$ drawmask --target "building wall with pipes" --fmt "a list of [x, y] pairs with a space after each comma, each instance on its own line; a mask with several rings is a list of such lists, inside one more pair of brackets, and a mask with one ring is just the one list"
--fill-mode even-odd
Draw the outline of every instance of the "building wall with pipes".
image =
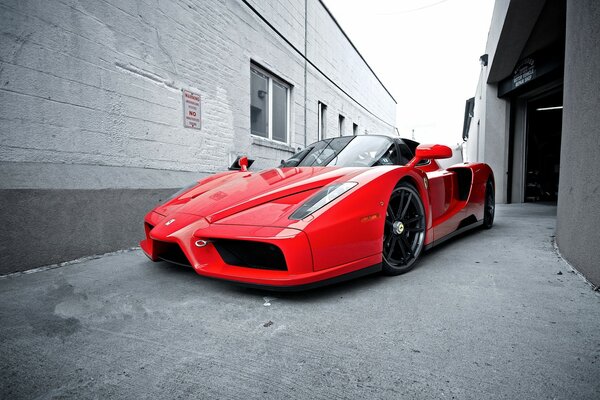
[[[395, 134], [395, 101], [367, 64], [320, 0], [277, 0], [178, 1], [151, 5], [141, 0], [50, 2], [0, 0], [0, 105], [0, 160], [2, 216], [7, 228], [0, 235], [0, 274], [134, 246], [142, 236], [142, 214], [177, 188], [207, 174], [226, 169], [239, 153], [256, 160], [253, 169], [267, 168], [292, 155], [296, 149], [317, 140], [320, 131], [324, 137], [355, 134]], [[320, 109], [325, 109], [325, 118], [320, 118]]]

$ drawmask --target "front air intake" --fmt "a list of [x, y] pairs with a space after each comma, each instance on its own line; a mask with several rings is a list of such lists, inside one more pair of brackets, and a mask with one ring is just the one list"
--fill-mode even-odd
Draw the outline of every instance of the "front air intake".
[[259, 269], [272, 270], [281, 270], [286, 271], [287, 267], [284, 255], [280, 248], [272, 244], [260, 242], [233, 240], [215, 240], [213, 244], [224, 262], [230, 265]]
[[154, 226], [146, 222], [145, 221], [144, 226], [145, 232], [147, 237], [148, 237], [150, 232], [154, 227]]
[[157, 258], [167, 262], [188, 267], [191, 267], [191, 264], [185, 255], [181, 248], [177, 243], [163, 242], [159, 241], [155, 241], [154, 244]]

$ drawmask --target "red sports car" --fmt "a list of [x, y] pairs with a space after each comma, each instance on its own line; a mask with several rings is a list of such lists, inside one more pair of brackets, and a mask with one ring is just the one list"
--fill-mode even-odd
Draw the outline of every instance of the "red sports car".
[[466, 230], [480, 226], [491, 228], [494, 217], [494, 176], [489, 166], [481, 163], [463, 163], [443, 170], [435, 160], [451, 157], [451, 149], [442, 145], [419, 145], [411, 140], [371, 135], [323, 139], [292, 156], [277, 168], [256, 172], [248, 172], [248, 158], [242, 157], [233, 164], [238, 168], [205, 178], [182, 190], [145, 216], [145, 238], [139, 245], [152, 261], [162, 260], [193, 267], [200, 275], [251, 285], [281, 289], [307, 288], [380, 271], [390, 275], [402, 274], [413, 268], [422, 251]]

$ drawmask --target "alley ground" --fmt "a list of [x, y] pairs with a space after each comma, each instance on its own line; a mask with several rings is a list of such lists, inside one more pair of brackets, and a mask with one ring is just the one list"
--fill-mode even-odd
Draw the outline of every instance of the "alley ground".
[[414, 271], [398, 277], [373, 276], [301, 293], [274, 293], [244, 288], [200, 277], [193, 270], [161, 263], [152, 263], [138, 250], [118, 253], [37, 272], [0, 278], [0, 399], [70, 398], [89, 399], [145, 398], [244, 399], [430, 398], [461, 399], [597, 399], [600, 392], [600, 296], [558, 256], [553, 246], [556, 207], [544, 205], [499, 205], [494, 229], [471, 232], [425, 254]]

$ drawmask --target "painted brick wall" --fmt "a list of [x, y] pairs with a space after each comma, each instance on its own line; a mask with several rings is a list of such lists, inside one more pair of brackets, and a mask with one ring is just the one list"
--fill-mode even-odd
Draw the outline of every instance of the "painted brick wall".
[[[155, 5], [140, 1], [19, 1], [1, 0], [0, 5], [1, 54], [0, 97], [2, 124], [1, 161], [109, 165], [187, 171], [214, 172], [227, 166], [231, 152], [245, 151], [258, 158], [257, 167], [266, 166], [290, 153], [263, 146], [253, 146], [249, 133], [249, 67], [251, 58], [293, 84], [293, 148], [304, 145], [304, 61], [241, 1], [160, 1]], [[320, 2], [312, 0], [308, 2], [308, 57], [324, 72], [363, 105], [386, 121], [394, 123], [395, 104], [337, 27]], [[337, 112], [346, 115], [348, 130], [356, 120], [370, 132], [393, 133], [391, 127], [379, 121], [338, 90], [319, 73], [309, 66], [308, 105], [309, 143], [316, 125], [316, 102], [320, 100], [329, 105], [331, 132], [337, 130]], [[279, 30], [297, 49], [304, 50], [304, 0], [252, 1], [253, 6]], [[199, 92], [202, 97], [202, 131], [186, 129], [182, 126], [181, 88]]]

